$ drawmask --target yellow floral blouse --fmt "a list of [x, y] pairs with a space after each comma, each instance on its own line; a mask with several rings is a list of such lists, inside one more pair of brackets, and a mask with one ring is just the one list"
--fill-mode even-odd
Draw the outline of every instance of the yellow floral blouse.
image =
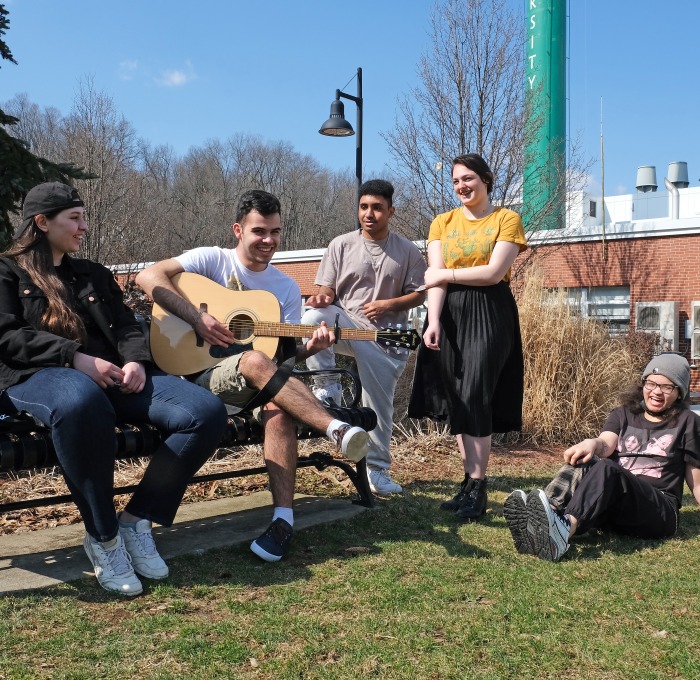
[[[456, 269], [488, 264], [496, 241], [505, 241], [518, 244], [521, 252], [527, 248], [525, 234], [520, 216], [512, 210], [498, 207], [486, 217], [475, 220], [468, 219], [460, 208], [438, 215], [431, 224], [427, 242], [437, 240], [441, 242], [443, 259], [447, 269]], [[509, 282], [511, 273], [509, 268], [503, 280]]]

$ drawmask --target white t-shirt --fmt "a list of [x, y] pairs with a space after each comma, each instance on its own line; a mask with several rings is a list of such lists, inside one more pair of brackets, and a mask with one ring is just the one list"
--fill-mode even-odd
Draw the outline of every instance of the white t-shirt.
[[236, 279], [236, 275], [245, 289], [267, 291], [275, 295], [280, 303], [282, 312], [282, 321], [286, 323], [299, 324], [301, 317], [301, 293], [299, 287], [295, 281], [269, 263], [265, 270], [259, 272], [248, 269], [241, 263], [235, 250], [216, 247], [199, 247], [174, 258], [182, 265], [184, 271], [204, 276], [223, 286], [227, 286], [230, 278]]

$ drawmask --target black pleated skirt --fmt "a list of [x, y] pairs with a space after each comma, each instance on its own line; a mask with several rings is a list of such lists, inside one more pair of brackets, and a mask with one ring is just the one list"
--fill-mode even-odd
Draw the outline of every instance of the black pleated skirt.
[[419, 348], [408, 415], [415, 418], [429, 417], [434, 420], [448, 422], [451, 434], [465, 434], [476, 437], [487, 436], [495, 432], [519, 431], [522, 426], [522, 409], [524, 382], [523, 354], [517, 307], [508, 283], [500, 282], [492, 286], [471, 286], [449, 285], [441, 316], [440, 351], [429, 350], [423, 343]]

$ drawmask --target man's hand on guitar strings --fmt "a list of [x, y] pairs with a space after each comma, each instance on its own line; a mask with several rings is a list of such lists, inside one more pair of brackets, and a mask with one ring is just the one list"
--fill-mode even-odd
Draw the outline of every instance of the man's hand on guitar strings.
[[234, 336], [227, 326], [223, 324], [207, 313], [202, 313], [194, 327], [195, 332], [205, 341], [211, 345], [226, 347], [230, 346], [234, 341]]

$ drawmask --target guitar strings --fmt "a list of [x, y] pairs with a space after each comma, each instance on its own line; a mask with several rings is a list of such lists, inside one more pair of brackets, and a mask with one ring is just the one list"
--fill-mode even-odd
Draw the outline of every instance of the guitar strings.
[[[234, 318], [228, 323], [228, 327], [240, 340], [254, 335], [280, 337], [310, 337], [319, 326], [295, 324], [286, 324], [279, 322], [258, 321], [251, 319]], [[404, 331], [397, 329], [380, 331], [365, 329], [345, 328], [339, 330], [349, 339], [376, 341], [385, 344], [393, 344], [397, 346], [413, 346]]]

